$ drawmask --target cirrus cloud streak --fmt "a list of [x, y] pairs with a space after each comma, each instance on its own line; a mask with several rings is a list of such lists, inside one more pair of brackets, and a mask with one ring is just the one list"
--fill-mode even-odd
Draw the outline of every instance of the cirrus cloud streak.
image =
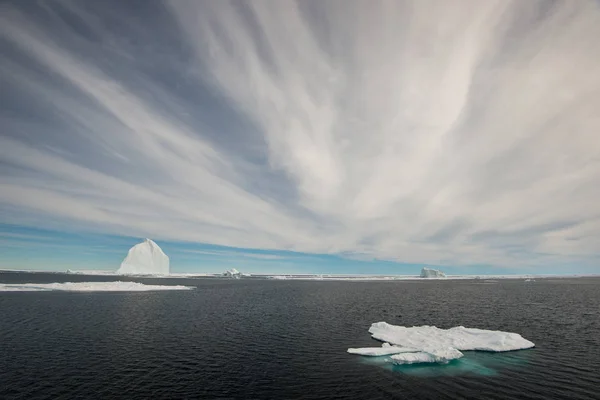
[[600, 87], [600, 46], [600, 10], [595, 2], [425, 1], [322, 2], [254, 1], [250, 2], [174, 0], [163, 3], [150, 2], [139, 12], [117, 2], [104, 5], [61, 0], [42, 6], [2, 6], [0, 20], [3, 85], [0, 148], [0, 200], [3, 222], [91, 229], [103, 232], [237, 247], [348, 255], [416, 263], [513, 266], [597, 265], [600, 236]]

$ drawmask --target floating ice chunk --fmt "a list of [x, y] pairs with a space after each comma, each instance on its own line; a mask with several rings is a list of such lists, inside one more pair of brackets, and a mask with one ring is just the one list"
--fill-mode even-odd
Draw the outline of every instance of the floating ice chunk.
[[134, 246], [130, 249], [127, 255], [117, 272], [118, 274], [131, 275], [169, 275], [169, 258], [156, 243], [149, 239], [145, 239], [145, 241]]
[[114, 282], [75, 282], [55, 283], [39, 284], [35, 283], [15, 284], [0, 284], [0, 291], [73, 291], [84, 292], [107, 291], [113, 292], [120, 291], [154, 291], [177, 290], [187, 290], [194, 289], [194, 287], [175, 285], [171, 286], [167, 285], [147, 285], [135, 282], [125, 282], [118, 281]]
[[420, 277], [423, 278], [445, 278], [446, 276], [442, 271], [434, 269], [423, 267], [421, 271], [421, 273]]
[[229, 270], [228, 270], [223, 273], [223, 276], [230, 278], [236, 279], [240, 279], [242, 275], [237, 269], [233, 268]]
[[445, 363], [463, 356], [461, 352], [453, 348], [438, 348], [429, 346], [423, 349], [419, 349], [406, 347], [393, 346], [388, 343], [383, 343], [381, 347], [349, 348], [347, 353], [368, 356], [383, 356], [392, 355], [391, 359], [397, 364], [428, 363]]
[[393, 346], [388, 343], [383, 343], [381, 347], [350, 348], [347, 351], [348, 353], [361, 355], [366, 356], [382, 356], [403, 353], [418, 352], [418, 349], [402, 347], [397, 346]]
[[395, 364], [403, 364], [424, 363], [432, 363], [436, 362], [435, 357], [430, 354], [423, 352], [412, 352], [414, 353], [397, 354], [391, 357], [390, 357]]
[[371, 325], [369, 330], [373, 338], [396, 345], [419, 349], [432, 348], [453, 348], [459, 350], [474, 350], [500, 352], [530, 348], [536, 346], [531, 341], [524, 339], [520, 334], [506, 332], [467, 328], [461, 326], [448, 329], [441, 329], [434, 326], [407, 327], [391, 325], [385, 322], [379, 322]]
[[373, 338], [384, 341], [381, 348], [349, 348], [348, 353], [370, 356], [383, 356], [390, 355], [390, 359], [397, 364], [428, 363], [447, 363], [452, 360], [463, 357], [461, 350], [474, 350], [498, 352], [523, 349], [534, 347], [534, 343], [524, 339], [520, 334], [498, 331], [494, 331], [471, 328], [465, 328], [461, 326], [448, 329], [441, 329], [434, 326], [407, 327], [391, 325], [384, 322], [379, 322], [371, 325], [369, 330]]
[[442, 355], [436, 355], [425, 351], [417, 352], [406, 353], [396, 354], [390, 357], [395, 364], [403, 364], [426, 363], [447, 363], [454, 359], [460, 358], [464, 355], [461, 352], [455, 349], [449, 349]]
[[436, 348], [432, 349], [430, 348], [423, 351], [406, 353], [396, 354], [390, 357], [395, 364], [433, 363], [448, 363], [449, 361], [463, 357], [463, 353], [453, 348]]
[[432, 356], [437, 363], [446, 363], [452, 360], [457, 359], [463, 357], [463, 353], [455, 348], [451, 347], [439, 347], [435, 344], [424, 347], [422, 351]]

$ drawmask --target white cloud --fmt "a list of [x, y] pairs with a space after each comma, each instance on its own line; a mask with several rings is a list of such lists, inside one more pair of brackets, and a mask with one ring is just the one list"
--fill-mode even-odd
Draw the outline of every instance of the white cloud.
[[285, 256], [274, 254], [256, 253], [241, 251], [213, 250], [206, 250], [184, 249], [179, 250], [180, 253], [209, 255], [210, 256], [217, 256], [221, 258], [229, 258], [233, 259], [241, 257], [246, 258], [264, 260], [282, 260], [291, 258], [291, 256]]
[[[189, 89], [166, 87], [133, 67], [140, 67], [102, 21], [72, 4], [66, 7], [112, 46], [82, 50], [45, 26], [35, 27], [27, 15], [4, 6], [0, 20], [0, 34], [14, 47], [43, 66], [48, 81], [17, 59], [0, 63], [3, 74], [55, 112], [69, 131], [59, 139], [13, 135], [0, 138], [0, 160], [17, 168], [0, 177], [0, 203], [37, 215], [27, 223], [50, 224], [48, 216], [112, 233], [244, 247], [349, 254], [409, 262], [464, 265], [475, 264], [522, 266], [594, 262], [595, 244], [600, 242], [600, 116], [600, 46], [600, 10], [594, 2], [476, 1], [442, 2], [247, 2], [175, 0], [167, 4], [193, 57], [174, 57], [171, 66], [188, 81]], [[192, 119], [201, 106], [190, 99], [209, 81], [211, 90], [227, 100], [230, 114], [214, 117], [248, 121], [235, 131], [221, 131]], [[5, 116], [1, 120], [21, 132], [44, 131], [30, 118]], [[150, 47], [157, 38], [149, 26], [135, 25], [131, 30]], [[12, 222], [26, 221], [17, 213]]]

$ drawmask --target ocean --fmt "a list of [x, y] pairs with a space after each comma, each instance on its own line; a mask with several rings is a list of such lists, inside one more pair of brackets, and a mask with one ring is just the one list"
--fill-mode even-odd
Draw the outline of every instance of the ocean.
[[[195, 290], [150, 292], [0, 292], [0, 399], [179, 399], [600, 399], [600, 278], [537, 279], [533, 282], [518, 280], [449, 280], [372, 282], [199, 279], [132, 279], [143, 283], [194, 286]], [[380, 346], [367, 332], [371, 323], [380, 321], [407, 326], [432, 325], [444, 328], [458, 326], [515, 332], [536, 343], [536, 348], [506, 353], [465, 352], [465, 356], [446, 365], [420, 365], [398, 366], [376, 359], [347, 354], [348, 347]], [[2, 272], [0, 283], [40, 283], [114, 280], [118, 277]]]

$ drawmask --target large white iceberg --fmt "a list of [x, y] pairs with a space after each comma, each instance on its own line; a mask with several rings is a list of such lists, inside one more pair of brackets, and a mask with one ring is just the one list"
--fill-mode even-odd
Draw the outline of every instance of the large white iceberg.
[[464, 356], [460, 351], [472, 350], [500, 352], [524, 349], [535, 347], [534, 343], [515, 333], [470, 328], [466, 328], [461, 326], [448, 329], [441, 329], [434, 326], [407, 327], [391, 325], [385, 322], [379, 322], [371, 325], [369, 331], [374, 339], [385, 342], [381, 348], [349, 348], [348, 353], [373, 356], [391, 355], [391, 359], [394, 363], [403, 364], [426, 362], [444, 363]]
[[107, 291], [153, 291], [176, 290], [187, 290], [194, 289], [194, 287], [183, 286], [179, 285], [150, 285], [134, 282], [127, 282], [117, 281], [115, 282], [76, 282], [54, 283], [40, 284], [36, 283], [14, 284], [0, 284], [0, 291], [73, 291], [84, 292]]
[[149, 239], [145, 239], [145, 241], [134, 246], [130, 249], [127, 255], [117, 272], [118, 274], [127, 275], [169, 275], [169, 258], [155, 242]]
[[427, 268], [428, 267], [423, 267], [421, 271], [421, 273], [420, 277], [423, 278], [442, 278], [446, 277], [445, 273], [439, 270]]

